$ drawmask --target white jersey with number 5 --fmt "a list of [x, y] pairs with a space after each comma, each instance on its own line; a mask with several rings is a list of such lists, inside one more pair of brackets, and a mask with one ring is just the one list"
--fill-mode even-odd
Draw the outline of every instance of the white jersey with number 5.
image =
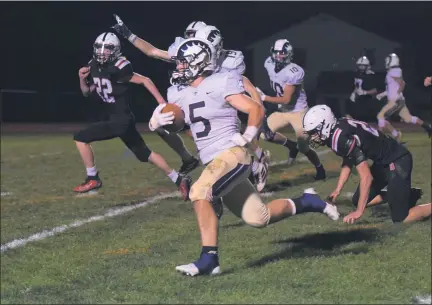
[[239, 74], [241, 75], [245, 72], [246, 66], [244, 62], [244, 57], [241, 51], [227, 50], [222, 50], [222, 51], [217, 61], [217, 72], [223, 72], [234, 71]]
[[404, 99], [402, 92], [398, 94], [399, 87], [399, 83], [392, 77], [398, 78], [402, 78], [402, 72], [401, 68], [397, 67], [395, 67], [389, 69], [386, 76], [386, 83], [387, 99], [392, 101], [396, 101], [400, 99]]
[[308, 107], [307, 100], [307, 96], [305, 91], [303, 82], [304, 82], [305, 73], [302, 67], [294, 63], [290, 63], [281, 70], [279, 72], [275, 72], [275, 64], [269, 56], [265, 61], [264, 66], [268, 73], [269, 78], [272, 89], [273, 89], [278, 97], [283, 96], [285, 85], [292, 85], [296, 86], [295, 91], [289, 104], [284, 105], [280, 104], [278, 108], [282, 111], [289, 112], [305, 111]]
[[168, 89], [167, 97], [168, 103], [174, 103], [182, 109], [185, 115], [185, 122], [190, 125], [194, 140], [198, 150], [200, 158], [203, 164], [209, 163], [220, 153], [232, 147], [236, 146], [231, 140], [233, 135], [240, 132], [240, 127], [237, 120], [237, 110], [224, 100], [227, 96], [235, 94], [240, 94], [244, 92], [242, 76], [234, 72], [226, 72], [224, 73], [216, 73], [204, 79], [197, 88], [190, 86], [173, 86]]

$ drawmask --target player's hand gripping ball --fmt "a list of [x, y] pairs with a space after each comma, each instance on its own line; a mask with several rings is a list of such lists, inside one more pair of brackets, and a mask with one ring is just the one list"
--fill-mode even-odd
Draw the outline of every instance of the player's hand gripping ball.
[[181, 109], [181, 108], [174, 104], [168, 104], [162, 109], [162, 113], [173, 112], [174, 114], [174, 119], [173, 124], [163, 126], [164, 129], [170, 132], [180, 132], [184, 127], [185, 126], [184, 113]]

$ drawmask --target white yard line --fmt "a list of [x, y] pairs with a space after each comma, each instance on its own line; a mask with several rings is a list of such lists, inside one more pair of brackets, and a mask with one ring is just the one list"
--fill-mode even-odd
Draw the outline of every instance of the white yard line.
[[105, 214], [101, 215], [94, 216], [89, 218], [75, 221], [69, 224], [56, 227], [50, 230], [45, 230], [32, 235], [30, 237], [22, 239], [16, 239], [1, 246], [1, 252], [16, 248], [21, 247], [25, 245], [30, 242], [38, 241], [65, 231], [69, 229], [79, 227], [85, 224], [93, 222], [102, 220], [106, 218], [117, 216], [139, 208], [144, 207], [152, 203], [162, 200], [176, 197], [180, 196], [179, 192], [172, 192], [159, 195], [152, 197], [145, 201], [132, 205], [120, 208], [116, 208], [108, 210]]
[[412, 302], [413, 300], [413, 304], [432, 304], [432, 296], [430, 295], [426, 295], [424, 296], [417, 296], [413, 297]]
[[[166, 193], [151, 197], [144, 201], [126, 207], [110, 209], [105, 214], [93, 216], [86, 219], [77, 220], [67, 225], [59, 226], [49, 230], [45, 230], [34, 234], [26, 238], [18, 239], [13, 240], [1, 246], [1, 253], [5, 252], [5, 251], [21, 247], [30, 242], [38, 241], [58, 234], [70, 229], [79, 227], [85, 224], [124, 214], [130, 211], [147, 206], [147, 205], [166, 199], [180, 197], [179, 192], [174, 192], [170, 193]], [[287, 161], [278, 161], [270, 164], [270, 166], [282, 165], [287, 163]], [[325, 150], [317, 153], [320, 155], [324, 155], [330, 152], [330, 150]], [[297, 162], [303, 162], [307, 160], [306, 156], [297, 159]], [[265, 197], [272, 196], [272, 192], [261, 194]]]

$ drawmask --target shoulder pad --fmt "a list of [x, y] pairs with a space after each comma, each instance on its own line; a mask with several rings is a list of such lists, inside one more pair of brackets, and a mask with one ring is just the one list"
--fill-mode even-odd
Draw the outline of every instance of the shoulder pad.
[[127, 57], [119, 57], [119, 58], [114, 65], [116, 67], [120, 70], [124, 68], [126, 66], [130, 64], [130, 62], [125, 58]]

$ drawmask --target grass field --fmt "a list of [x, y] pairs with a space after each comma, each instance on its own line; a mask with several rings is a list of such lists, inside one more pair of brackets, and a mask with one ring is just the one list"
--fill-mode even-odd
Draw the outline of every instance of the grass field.
[[[411, 225], [392, 225], [387, 205], [369, 209], [356, 225], [330, 221], [323, 215], [309, 214], [291, 218], [261, 230], [248, 227], [226, 210], [221, 222], [220, 235], [220, 257], [223, 274], [216, 277], [187, 278], [175, 273], [174, 266], [195, 260], [200, 252], [199, 236], [192, 206], [176, 197], [146, 202], [151, 196], [176, 192], [171, 182], [153, 167], [136, 161], [118, 139], [94, 144], [96, 160], [104, 185], [98, 195], [91, 197], [78, 197], [70, 190], [85, 178], [85, 173], [70, 135], [3, 135], [1, 139], [1, 304], [24, 303], [214, 303], [249, 304], [255, 303], [308, 304], [336, 303], [341, 304], [395, 304], [410, 303], [415, 295], [431, 295], [431, 220]], [[323, 196], [328, 195], [336, 185], [340, 161], [334, 154], [322, 149], [320, 154], [329, 176], [325, 182], [313, 182], [314, 171], [307, 162], [300, 162], [291, 167], [280, 165], [272, 166], [269, 182], [270, 198], [299, 196], [306, 187], [313, 187]], [[431, 202], [431, 141], [422, 133], [406, 133], [404, 138], [414, 157], [413, 184], [425, 190], [421, 203]], [[145, 134], [145, 138], [151, 148], [163, 154], [177, 169], [181, 163], [171, 150], [157, 136]], [[272, 153], [273, 161], [286, 160], [286, 152], [279, 147], [263, 143]], [[352, 209], [349, 199], [340, 198], [337, 206], [344, 216]], [[359, 178], [354, 174], [344, 191], [353, 193]], [[201, 170], [195, 170], [192, 177], [197, 178]], [[193, 150], [191, 140], [185, 139], [187, 145]]]

